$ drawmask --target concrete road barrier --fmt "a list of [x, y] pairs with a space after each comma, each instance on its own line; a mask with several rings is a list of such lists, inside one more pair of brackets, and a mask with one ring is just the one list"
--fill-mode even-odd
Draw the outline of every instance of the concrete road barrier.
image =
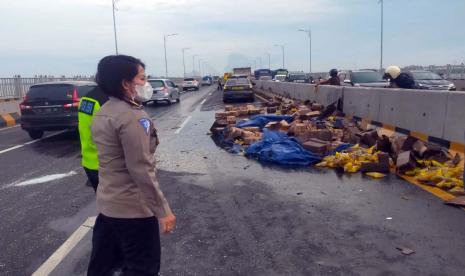
[[379, 121], [380, 97], [380, 89], [372, 89], [368, 88], [364, 89], [349, 87], [344, 87], [343, 108], [344, 112], [348, 115], [352, 116], [356, 116], [362, 118], [370, 119], [375, 121]]
[[343, 111], [348, 115], [374, 121], [394, 127], [399, 131], [423, 137], [431, 137], [461, 144], [465, 144], [465, 93], [444, 91], [392, 89], [331, 86], [320, 86], [317, 93], [314, 85], [308, 84], [280, 83], [269, 81], [261, 81], [259, 87], [263, 87], [263, 91], [302, 101], [308, 100], [317, 102], [326, 106], [334, 103], [341, 99], [343, 100]]
[[458, 142], [465, 144], [465, 93], [461, 92], [449, 92], [447, 99], [447, 107], [446, 114], [443, 126], [444, 127], [443, 138], [449, 141]]
[[443, 129], [445, 122], [447, 103], [447, 92], [441, 91], [410, 90], [396, 89], [384, 89], [377, 92], [380, 97], [380, 104], [379, 117], [378, 121], [405, 129], [422, 133], [431, 136], [441, 138], [443, 134]]
[[315, 101], [326, 106], [330, 105], [334, 103], [337, 103], [339, 99], [342, 99], [343, 95], [343, 87], [341, 86], [337, 86], [321, 85], [323, 86], [319, 86], [318, 91], [315, 92]]

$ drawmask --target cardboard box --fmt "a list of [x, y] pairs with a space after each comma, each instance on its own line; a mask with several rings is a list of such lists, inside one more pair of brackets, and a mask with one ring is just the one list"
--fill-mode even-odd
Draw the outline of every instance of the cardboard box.
[[258, 127], [243, 127], [245, 128], [241, 128], [245, 131], [255, 132], [260, 132], [260, 128]]
[[226, 120], [227, 122], [227, 124], [236, 124], [236, 117], [234, 116], [228, 116]]
[[328, 149], [328, 145], [322, 141], [319, 142], [319, 141], [310, 140], [305, 142], [302, 145], [305, 149], [318, 154], [322, 154], [326, 153], [327, 149]]

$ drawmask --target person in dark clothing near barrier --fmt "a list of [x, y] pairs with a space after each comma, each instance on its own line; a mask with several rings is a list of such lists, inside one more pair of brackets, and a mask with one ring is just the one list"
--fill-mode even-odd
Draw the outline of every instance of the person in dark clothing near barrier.
[[329, 73], [330, 77], [329, 79], [321, 81], [320, 82], [316, 84], [316, 88], [317, 87], [320, 85], [333, 85], [340, 86], [340, 79], [338, 76], [338, 70], [336, 69], [331, 69]]
[[406, 73], [401, 71], [400, 67], [396, 66], [390, 66], [386, 68], [383, 78], [389, 80], [391, 88], [415, 89], [416, 87], [414, 79], [410, 75]]

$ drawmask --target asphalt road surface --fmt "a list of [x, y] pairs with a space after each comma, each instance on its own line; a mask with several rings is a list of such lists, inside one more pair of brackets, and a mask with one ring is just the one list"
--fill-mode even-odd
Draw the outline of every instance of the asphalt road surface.
[[[465, 212], [461, 209], [445, 206], [440, 199], [392, 175], [383, 180], [374, 180], [358, 174], [348, 176], [332, 170], [307, 168], [289, 169], [262, 165], [254, 160], [231, 154], [217, 147], [208, 134], [214, 119], [214, 112], [223, 108], [222, 95], [211, 86], [200, 90], [183, 94], [179, 104], [168, 105], [160, 104], [147, 106], [146, 110], [155, 120], [161, 136], [161, 144], [157, 150], [159, 181], [178, 219], [177, 227], [173, 234], [162, 236], [162, 275], [462, 275], [465, 270]], [[85, 275], [91, 248], [91, 225], [82, 224], [89, 218], [96, 215], [94, 192], [84, 185], [86, 178], [81, 168], [79, 142], [75, 133], [46, 133], [52, 136], [30, 144], [27, 134], [17, 127], [0, 131], [0, 162], [1, 168], [0, 191], [0, 275], [29, 275], [38, 269], [52, 254], [63, 252], [57, 249], [77, 231], [83, 233], [55, 265], [50, 275]], [[396, 247], [411, 249], [415, 254], [404, 255]]]

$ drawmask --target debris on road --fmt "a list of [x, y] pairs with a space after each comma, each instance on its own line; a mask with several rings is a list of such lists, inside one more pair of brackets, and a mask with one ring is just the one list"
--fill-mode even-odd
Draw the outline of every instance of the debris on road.
[[465, 207], [465, 196], [459, 196], [445, 202], [445, 204], [454, 206]]
[[452, 155], [445, 147], [410, 136], [385, 131], [381, 128], [369, 125], [367, 122], [348, 118], [333, 105], [325, 107], [320, 104], [308, 102], [303, 103], [282, 98], [273, 97], [270, 101], [257, 106], [252, 104], [235, 106], [227, 105], [224, 112], [217, 112], [211, 131], [216, 138], [217, 144], [231, 152], [254, 158], [262, 162], [269, 162], [287, 166], [304, 166], [313, 165], [320, 168], [338, 168], [347, 173], [361, 173], [377, 179], [386, 177], [390, 172], [394, 172], [412, 182], [438, 187], [454, 194], [465, 194], [463, 180], [463, 161], [460, 154]]
[[410, 255], [416, 252], [408, 248], [404, 247], [396, 247], [396, 249], [400, 251], [402, 254], [406, 255]]

